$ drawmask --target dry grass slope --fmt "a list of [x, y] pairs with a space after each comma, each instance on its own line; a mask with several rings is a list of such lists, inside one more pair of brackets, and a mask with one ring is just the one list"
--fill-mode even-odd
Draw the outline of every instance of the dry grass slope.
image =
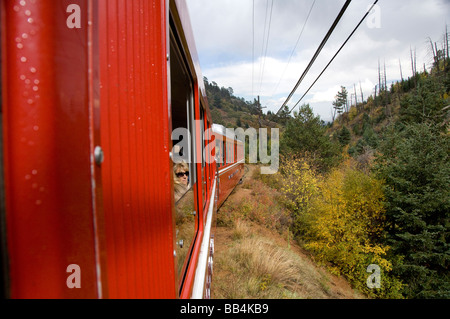
[[350, 299], [363, 297], [352, 290], [349, 284], [343, 279], [330, 274], [325, 268], [317, 266], [303, 250], [290, 240], [289, 232], [285, 214], [277, 203], [277, 194], [254, 176], [258, 176], [251, 171], [246, 177], [243, 184], [236, 189], [219, 212], [216, 234], [216, 247], [212, 295], [216, 299]]

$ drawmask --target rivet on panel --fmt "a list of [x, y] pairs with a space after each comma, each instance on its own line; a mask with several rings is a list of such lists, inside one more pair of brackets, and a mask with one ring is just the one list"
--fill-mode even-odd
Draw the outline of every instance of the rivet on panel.
[[101, 165], [103, 163], [104, 159], [104, 154], [102, 148], [100, 146], [96, 146], [98, 147], [95, 147], [94, 154], [95, 163], [98, 165]]

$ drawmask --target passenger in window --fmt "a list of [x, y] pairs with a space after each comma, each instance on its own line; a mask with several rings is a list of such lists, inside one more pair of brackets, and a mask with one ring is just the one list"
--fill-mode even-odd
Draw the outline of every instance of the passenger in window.
[[186, 163], [182, 162], [183, 163], [175, 163], [173, 168], [174, 178], [174, 190], [175, 202], [177, 202], [189, 189], [189, 167]]

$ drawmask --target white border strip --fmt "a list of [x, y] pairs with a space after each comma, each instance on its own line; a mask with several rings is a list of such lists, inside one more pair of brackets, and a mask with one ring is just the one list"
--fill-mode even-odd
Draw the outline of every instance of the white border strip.
[[203, 299], [203, 296], [205, 281], [207, 265], [207, 261], [209, 250], [212, 221], [215, 200], [216, 184], [217, 180], [215, 177], [214, 182], [213, 190], [211, 195], [209, 208], [208, 211], [207, 221], [204, 229], [204, 233], [200, 250], [197, 267], [194, 280], [194, 284], [191, 299]]
[[219, 175], [221, 175], [225, 172], [232, 169], [233, 168], [238, 165], [245, 162], [245, 160], [242, 160], [238, 162], [229, 167], [225, 168], [221, 170], [219, 170]]

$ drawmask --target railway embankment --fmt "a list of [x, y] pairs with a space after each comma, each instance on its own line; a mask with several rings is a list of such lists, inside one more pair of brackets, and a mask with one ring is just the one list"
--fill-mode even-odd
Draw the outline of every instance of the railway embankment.
[[279, 200], [280, 196], [278, 192], [261, 181], [258, 177], [257, 166], [247, 166], [248, 173], [244, 177], [243, 183], [236, 188], [218, 212], [217, 225], [215, 232], [215, 255], [212, 297], [216, 299], [355, 299], [366, 298], [361, 294], [354, 290], [342, 276], [337, 276], [331, 273], [323, 266], [316, 264], [313, 256], [299, 246], [292, 238], [289, 228], [290, 221], [289, 213]]

